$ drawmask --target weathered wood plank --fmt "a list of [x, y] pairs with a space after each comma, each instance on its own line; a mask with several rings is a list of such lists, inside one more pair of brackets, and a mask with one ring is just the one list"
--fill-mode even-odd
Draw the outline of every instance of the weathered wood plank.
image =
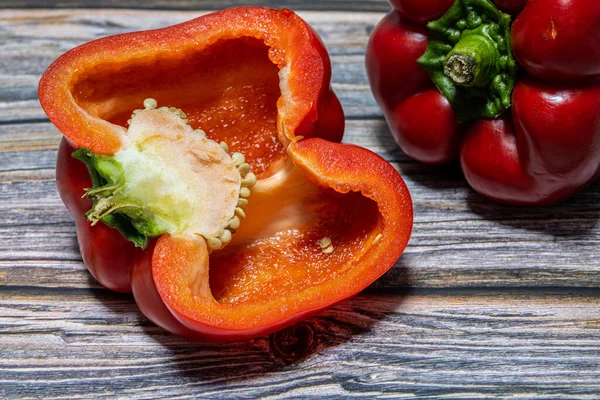
[[341, 10], [356, 11], [387, 11], [390, 7], [386, 0], [329, 0], [325, 1], [313, 0], [187, 0], [156, 0], [141, 2], [133, 0], [102, 0], [98, 1], [82, 0], [1, 0], [0, 8], [84, 8], [151, 9], [174, 10], [216, 10], [228, 7], [244, 5], [253, 5], [280, 8], [285, 7], [297, 10], [320, 10], [337, 11]]
[[[457, 167], [429, 168], [408, 159], [397, 148], [370, 93], [362, 63], [368, 35], [383, 13], [343, 13], [301, 12], [302, 16], [317, 29], [333, 57], [333, 83], [349, 118], [345, 140], [374, 150], [402, 172], [415, 201], [415, 228], [409, 247], [398, 263], [366, 292], [298, 326], [296, 336], [314, 332], [313, 345], [284, 348], [281, 334], [228, 345], [193, 344], [167, 334], [142, 317], [130, 296], [110, 293], [93, 280], [80, 261], [73, 222], [57, 195], [54, 179], [54, 162], [60, 134], [47, 120], [37, 101], [37, 81], [48, 64], [63, 52], [79, 44], [106, 35], [170, 25], [203, 14], [199, 12], [116, 10], [5, 10], [9, 7], [131, 6], [131, 0], [102, 0], [93, 3], [80, 0], [0, 0], [0, 187], [0, 398], [179, 398], [396, 397], [422, 396], [460, 398], [524, 397], [565, 398], [596, 398], [600, 390], [600, 280], [597, 251], [600, 240], [600, 183], [561, 205], [538, 208], [513, 208], [490, 202], [469, 189]], [[384, 0], [333, 0], [328, 2], [284, 0], [262, 3], [314, 9], [326, 8], [386, 11], [388, 6]], [[201, 2], [154, 0], [134, 7], [219, 8], [239, 2], [235, 0]]]
[[[207, 13], [206, 11], [192, 12], [113, 10], [102, 10], [94, 13], [84, 10], [26, 10], [0, 10], [0, 38], [4, 39], [0, 44], [0, 48], [4, 56], [0, 63], [0, 72], [10, 70], [16, 75], [38, 75], [60, 54], [80, 44], [102, 37], [121, 33], [159, 28], [190, 20]], [[364, 56], [364, 47], [374, 26], [382, 17], [383, 13], [355, 13], [337, 12], [321, 13], [320, 12], [298, 12], [319, 34], [332, 56]]]
[[[67, 50], [83, 40], [88, 41], [96, 38], [125, 32], [159, 28], [190, 20], [210, 12], [205, 9], [193, 11], [144, 10], [134, 9], [118, 10], [112, 9], [90, 10], [73, 9], [65, 10], [32, 9], [20, 10], [0, 9], [0, 20], [2, 24], [1, 34], [11, 36], [15, 41], [11, 43], [0, 43], [3, 51], [12, 50], [18, 52], [20, 45], [26, 44], [41, 53], [58, 49]], [[351, 53], [356, 50], [354, 46], [363, 40], [362, 36], [372, 30], [374, 25], [385, 15], [381, 12], [347, 12], [339, 9], [331, 12], [297, 11], [299, 15], [318, 31], [323, 40], [339, 45], [336, 52]], [[350, 45], [346, 48], [342, 47], [343, 42]]]
[[296, 335], [313, 334], [313, 344], [292, 347], [300, 356], [291, 358], [281, 345], [281, 335], [225, 345], [193, 344], [166, 334], [143, 319], [128, 296], [85, 290], [76, 292], [0, 290], [0, 394], [3, 399], [21, 396], [67, 397], [164, 396], [238, 398], [278, 398], [286, 396], [350, 396], [372, 398], [376, 396], [441, 396], [457, 398], [523, 397], [535, 393], [541, 396], [561, 398], [593, 397], [600, 389], [600, 309], [597, 291], [525, 293], [503, 292], [432, 292], [386, 295], [362, 295], [341, 304], [301, 325]]

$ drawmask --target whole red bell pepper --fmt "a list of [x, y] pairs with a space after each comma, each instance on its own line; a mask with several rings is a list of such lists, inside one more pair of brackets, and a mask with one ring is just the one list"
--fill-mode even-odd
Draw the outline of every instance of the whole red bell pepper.
[[367, 51], [367, 70], [373, 92], [384, 113], [393, 135], [402, 150], [411, 157], [424, 163], [441, 164], [459, 158], [465, 176], [470, 185], [483, 195], [501, 202], [523, 205], [549, 204], [565, 199], [599, 177], [600, 161], [600, 2], [592, 0], [390, 0], [394, 9], [381, 21], [372, 34]]
[[75, 219], [81, 252], [86, 266], [102, 285], [116, 291], [131, 292], [145, 316], [170, 332], [193, 339], [224, 341], [250, 338], [279, 329], [357, 293], [389, 269], [405, 249], [412, 227], [412, 204], [408, 190], [396, 170], [376, 154], [355, 146], [340, 143], [344, 122], [340, 103], [330, 87], [331, 66], [326, 50], [314, 31], [292, 11], [240, 6], [167, 28], [108, 37], [91, 42], [67, 52], [50, 66], [40, 82], [39, 95], [44, 110], [65, 136], [60, 145], [57, 163], [57, 183], [61, 197]]

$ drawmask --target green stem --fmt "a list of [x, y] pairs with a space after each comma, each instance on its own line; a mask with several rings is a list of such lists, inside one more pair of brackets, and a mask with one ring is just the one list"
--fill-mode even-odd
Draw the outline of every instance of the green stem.
[[117, 202], [113, 202], [111, 197], [107, 198], [101, 198], [93, 205], [92, 209], [88, 212], [87, 217], [92, 222], [92, 226], [97, 224], [101, 220], [109, 215], [114, 213], [120, 210], [127, 209], [139, 210], [143, 208], [138, 205], [125, 203], [121, 204]]
[[442, 94], [446, 97], [454, 109], [457, 120], [462, 123], [473, 119], [484, 118], [495, 118], [504, 112], [511, 105], [511, 94], [516, 80], [516, 64], [510, 46], [510, 16], [499, 11], [490, 0], [456, 0], [445, 15], [427, 25], [430, 31], [430, 40], [425, 53], [417, 62], [429, 75]]
[[498, 62], [500, 55], [494, 44], [486, 35], [472, 34], [463, 37], [454, 47], [445, 59], [443, 73], [452, 80], [455, 84], [465, 86], [473, 86], [484, 88], [488, 86], [492, 80], [499, 72]]
[[102, 197], [110, 195], [118, 190], [122, 185], [120, 184], [113, 184], [115, 185], [103, 186], [95, 188], [86, 188], [84, 197], [91, 198]]

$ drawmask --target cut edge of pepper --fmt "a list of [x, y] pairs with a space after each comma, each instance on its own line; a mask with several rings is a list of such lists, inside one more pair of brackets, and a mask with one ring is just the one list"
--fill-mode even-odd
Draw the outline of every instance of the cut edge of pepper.
[[[376, 280], [392, 266], [403, 252], [408, 242], [412, 227], [412, 203], [409, 192], [401, 177], [393, 167], [374, 153], [356, 146], [332, 143], [316, 138], [293, 143], [288, 149], [296, 167], [301, 169], [313, 183], [343, 194], [355, 192], [377, 204], [380, 220], [364, 242], [364, 250], [348, 261], [341, 278], [327, 280], [322, 283], [285, 296], [286, 301], [275, 299], [265, 302], [255, 302], [235, 304], [235, 311], [230, 304], [221, 304], [212, 297], [196, 296], [191, 291], [183, 295], [173, 280], [186, 274], [171, 269], [176, 265], [158, 265], [154, 262], [164, 263], [168, 252], [154, 256], [152, 269], [157, 288], [167, 307], [180, 322], [189, 328], [224, 336], [233, 335], [244, 338], [276, 330], [294, 321], [337, 303], [355, 294]], [[365, 165], [364, 171], [361, 175], [362, 183], [357, 183], [350, 168], [344, 176], [329, 176], [328, 172], [336, 173], [351, 165], [356, 166], [357, 161]], [[307, 155], [320, 147], [316, 161]], [[172, 246], [171, 240], [182, 240], [166, 238], [160, 239]], [[405, 221], [401, 223], [393, 216], [394, 212]], [[378, 251], [380, 245], [389, 250], [385, 252]], [[338, 162], [350, 155], [348, 162]], [[185, 247], [192, 244], [179, 242]], [[318, 241], [315, 246], [322, 246]]]
[[[149, 56], [161, 61], [165, 54], [175, 58], [188, 54], [203, 52], [218, 41], [249, 37], [261, 40], [269, 50], [269, 59], [279, 68], [279, 87], [281, 95], [277, 102], [277, 136], [285, 147], [292, 141], [301, 140], [303, 136], [296, 136], [296, 128], [308, 118], [316, 122], [316, 114], [311, 111], [316, 105], [316, 100], [322, 92], [329, 58], [310, 45], [315, 36], [310, 27], [292, 11], [286, 9], [278, 10], [260, 7], [242, 6], [227, 9], [200, 17], [187, 22], [154, 30], [121, 34], [95, 40], [68, 51], [51, 64], [40, 80], [39, 97], [42, 107], [51, 120], [75, 147], [85, 147], [97, 154], [111, 155], [117, 152], [127, 139], [124, 127], [97, 116], [100, 111], [91, 112], [78, 104], [72, 91], [79, 81], [87, 76], [87, 70], [106, 64], [107, 58], [112, 65], [130, 64], [136, 60], [147, 60]], [[302, 64], [292, 61], [302, 55]], [[264, 29], [265, 23], [270, 23], [271, 31]], [[173, 56], [172, 48], [178, 48], [178, 53]], [[153, 93], [143, 93], [144, 98]]]

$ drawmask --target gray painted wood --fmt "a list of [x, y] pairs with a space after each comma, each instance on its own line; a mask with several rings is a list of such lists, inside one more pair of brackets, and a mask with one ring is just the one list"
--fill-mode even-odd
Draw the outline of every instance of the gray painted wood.
[[166, 334], [143, 320], [128, 296], [85, 290], [30, 291], [5, 290], [0, 293], [0, 333], [4, 333], [0, 347], [0, 393], [5, 398], [20, 396], [92, 397], [112, 398], [116, 395], [144, 398], [195, 398], [201, 395], [207, 398], [275, 398], [317, 396], [371, 398], [378, 396], [434, 396], [453, 398], [528, 397], [535, 394], [549, 398], [593, 398], [600, 389], [600, 314], [597, 291], [574, 292], [560, 291], [544, 293], [482, 292], [366, 294], [345, 302], [300, 325], [296, 334], [312, 338], [292, 347], [283, 347], [284, 333], [226, 345], [192, 344]]
[[124, 0], [0, 0], [0, 8], [89, 8], [96, 9], [100, 8], [135, 9], [192, 10], [213, 10], [242, 5], [250, 5], [281, 8], [285, 7], [295, 10], [323, 10], [386, 11], [390, 8], [388, 0], [260, 0], [154, 0], [148, 1]]
[[[456, 166], [432, 168], [411, 161], [397, 149], [369, 89], [364, 70], [364, 49], [369, 33], [384, 13], [347, 12], [383, 3], [375, 1], [359, 2], [304, 2], [305, 7], [327, 6], [340, 12], [301, 12], [321, 35], [332, 56], [334, 88], [342, 100], [348, 119], [345, 141], [367, 147], [387, 159], [402, 173], [414, 197], [415, 227], [408, 249], [396, 265], [365, 293], [299, 325], [296, 330], [229, 345], [193, 344], [166, 334], [141, 316], [130, 296], [111, 293], [97, 284], [82, 265], [72, 220], [57, 195], [54, 180], [55, 156], [60, 134], [47, 119], [37, 101], [37, 83], [42, 72], [61, 53], [77, 45], [105, 35], [164, 26], [190, 19], [201, 13], [191, 11], [75, 10], [0, 10], [0, 250], [0, 398], [40, 397], [233, 398], [276, 398], [327, 395], [331, 397], [419, 396], [463, 398], [522, 397], [536, 395], [546, 398], [596, 398], [600, 392], [600, 327], [598, 246], [600, 242], [600, 183], [569, 200], [553, 207], [517, 208], [494, 204], [470, 190]], [[283, 345], [285, 334], [305, 339], [288, 349]], [[21, 5], [68, 5], [76, 2], [17, 2]]]

